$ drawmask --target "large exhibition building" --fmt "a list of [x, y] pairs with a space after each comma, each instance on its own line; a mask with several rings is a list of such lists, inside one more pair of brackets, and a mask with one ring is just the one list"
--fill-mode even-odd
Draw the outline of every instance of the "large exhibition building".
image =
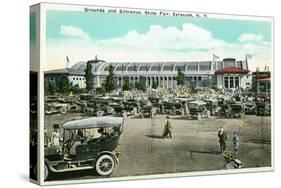
[[[219, 88], [243, 88], [250, 87], [252, 80], [250, 72], [248, 68], [248, 64], [247, 60], [239, 61], [233, 58], [226, 58], [221, 61], [201, 61], [159, 62], [108, 62], [97, 59], [87, 61], [92, 64], [92, 72], [94, 79], [94, 88], [101, 87], [109, 73], [109, 67], [112, 65], [115, 77], [115, 83], [117, 88], [122, 88], [125, 78], [131, 83], [134, 84], [140, 81], [140, 80], [145, 81], [147, 88], [151, 88], [154, 82], [160, 87], [169, 88], [177, 87], [177, 83], [176, 79], [179, 70], [184, 73], [185, 79], [184, 83], [186, 86], [205, 87], [215, 85]], [[82, 71], [86, 70], [87, 62], [80, 62], [72, 66], [71, 69]]]

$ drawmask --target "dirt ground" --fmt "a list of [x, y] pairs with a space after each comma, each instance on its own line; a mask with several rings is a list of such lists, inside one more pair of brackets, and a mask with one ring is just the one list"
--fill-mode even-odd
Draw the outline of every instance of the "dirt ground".
[[[228, 137], [226, 151], [233, 152], [233, 146], [232, 142], [233, 132], [238, 130], [242, 124], [240, 148], [238, 152], [239, 159], [242, 161], [242, 168], [263, 167], [267, 167], [271, 166], [271, 118], [252, 115], [246, 115], [244, 119], [221, 119], [214, 117], [198, 121], [176, 116], [171, 116], [172, 132], [172, 139], [161, 138], [166, 115], [158, 115], [153, 119], [145, 118], [145, 119], [129, 117], [126, 120], [126, 126], [122, 135], [119, 143], [121, 151], [120, 164], [113, 177], [143, 175], [151, 174], [172, 173], [202, 171], [219, 170], [223, 168], [224, 158], [220, 152], [217, 134], [218, 129], [223, 125]], [[79, 117], [81, 114], [68, 113], [64, 115], [54, 115], [46, 116], [45, 127], [48, 128], [48, 134], [52, 129], [52, 125], [56, 123], [61, 124], [66, 121]], [[95, 178], [99, 178], [91, 171], [83, 171], [85, 172], [66, 173], [53, 175], [50, 180], [82, 179]]]

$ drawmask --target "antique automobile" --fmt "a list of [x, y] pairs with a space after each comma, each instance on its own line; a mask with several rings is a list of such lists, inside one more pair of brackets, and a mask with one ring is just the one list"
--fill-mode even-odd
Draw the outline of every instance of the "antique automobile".
[[141, 114], [143, 118], [148, 117], [152, 117], [153, 113], [152, 115], [153, 111], [153, 108], [151, 104], [147, 104], [147, 105], [142, 107]]
[[109, 104], [114, 110], [116, 114], [126, 114], [126, 116], [135, 115], [139, 112], [140, 112], [140, 105], [135, 101], [136, 102], [130, 101], [123, 101], [119, 103], [113, 103]]
[[230, 116], [230, 117], [235, 118], [244, 118], [245, 114], [245, 106], [244, 104], [240, 102], [235, 102], [237, 103], [230, 104], [231, 111]]
[[245, 114], [250, 115], [256, 115], [257, 113], [257, 107], [255, 103], [253, 102], [246, 102], [245, 105]]
[[45, 105], [44, 110], [45, 108], [45, 113], [48, 115], [56, 113], [64, 114], [67, 113], [70, 107], [69, 103], [65, 102], [65, 100], [63, 98], [54, 96], [47, 96], [44, 101]]
[[223, 98], [218, 98], [218, 106], [221, 107], [226, 104], [225, 101], [225, 99]]
[[149, 96], [148, 99], [152, 104], [157, 103], [159, 102], [160, 98], [156, 96]]
[[190, 102], [188, 106], [189, 110], [190, 117], [192, 118], [196, 118], [197, 120], [201, 120], [203, 118], [207, 118], [209, 117], [209, 113], [206, 107], [206, 103], [202, 101], [192, 101], [194, 102]]
[[175, 102], [180, 103], [183, 105], [187, 105], [191, 102], [195, 100], [193, 98], [181, 97], [176, 97], [174, 100]]
[[108, 176], [112, 174], [117, 167], [119, 162], [118, 159], [120, 156], [120, 151], [117, 151], [119, 139], [124, 127], [124, 117], [113, 117], [105, 116], [103, 117], [93, 117], [77, 120], [68, 121], [62, 125], [63, 129], [62, 146], [53, 146], [50, 144], [45, 144], [45, 167], [44, 165], [45, 175], [44, 177], [46, 180], [50, 172], [55, 173], [91, 169], [99, 175], [102, 176]]
[[219, 113], [219, 117], [224, 118], [229, 118], [231, 114], [231, 108], [230, 104], [226, 103], [224, 103], [221, 107]]
[[218, 114], [220, 109], [219, 105], [218, 100], [214, 99], [207, 99], [205, 100], [206, 104], [206, 107], [209, 112], [210, 110], [210, 115], [216, 115]]
[[270, 116], [271, 114], [271, 104], [267, 102], [258, 102], [257, 105], [257, 115], [260, 116]]
[[184, 106], [180, 101], [176, 101], [170, 102], [165, 101], [163, 102], [162, 103], [160, 107], [160, 112], [165, 114], [178, 115], [182, 115], [182, 114], [184, 110]]
[[135, 115], [140, 112], [141, 108], [141, 104], [136, 100], [131, 99], [124, 101], [123, 104], [125, 108], [125, 110], [128, 116], [129, 115]]
[[109, 104], [111, 101], [112, 100], [108, 98], [96, 97], [91, 97], [86, 100], [86, 105], [83, 109], [83, 113], [87, 113], [86, 114], [95, 116], [99, 117], [105, 115], [109, 115], [113, 113], [114, 111], [114, 110]]

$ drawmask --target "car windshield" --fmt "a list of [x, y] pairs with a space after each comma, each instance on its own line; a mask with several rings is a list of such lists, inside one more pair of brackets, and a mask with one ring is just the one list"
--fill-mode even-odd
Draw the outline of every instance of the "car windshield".
[[231, 105], [232, 110], [235, 111], [241, 111], [242, 107], [241, 105]]
[[189, 106], [190, 109], [198, 109], [198, 104], [194, 103], [190, 103]]

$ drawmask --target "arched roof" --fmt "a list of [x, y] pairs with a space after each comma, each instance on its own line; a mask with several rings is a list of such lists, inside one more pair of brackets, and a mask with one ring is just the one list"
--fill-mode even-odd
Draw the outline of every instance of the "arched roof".
[[[112, 66], [115, 73], [130, 73], [134, 74], [135, 72], [142, 73], [150, 73], [161, 72], [165, 74], [166, 72], [168, 73], [176, 71], [181, 70], [184, 72], [195, 72], [199, 71], [202, 72], [211, 71], [212, 69], [213, 62], [211, 61], [195, 61], [189, 62], [185, 61], [156, 62], [108, 62], [101, 60], [94, 60], [96, 61], [91, 61], [93, 66], [92, 71], [93, 74], [108, 74], [109, 67]], [[72, 69], [77, 69], [83, 71], [86, 69], [87, 63], [85, 62], [79, 62], [72, 66]], [[238, 67], [242, 66], [237, 63], [237, 67]], [[217, 66], [217, 69], [220, 69], [220, 66]], [[220, 63], [222, 62], [218, 62], [216, 63]]]

